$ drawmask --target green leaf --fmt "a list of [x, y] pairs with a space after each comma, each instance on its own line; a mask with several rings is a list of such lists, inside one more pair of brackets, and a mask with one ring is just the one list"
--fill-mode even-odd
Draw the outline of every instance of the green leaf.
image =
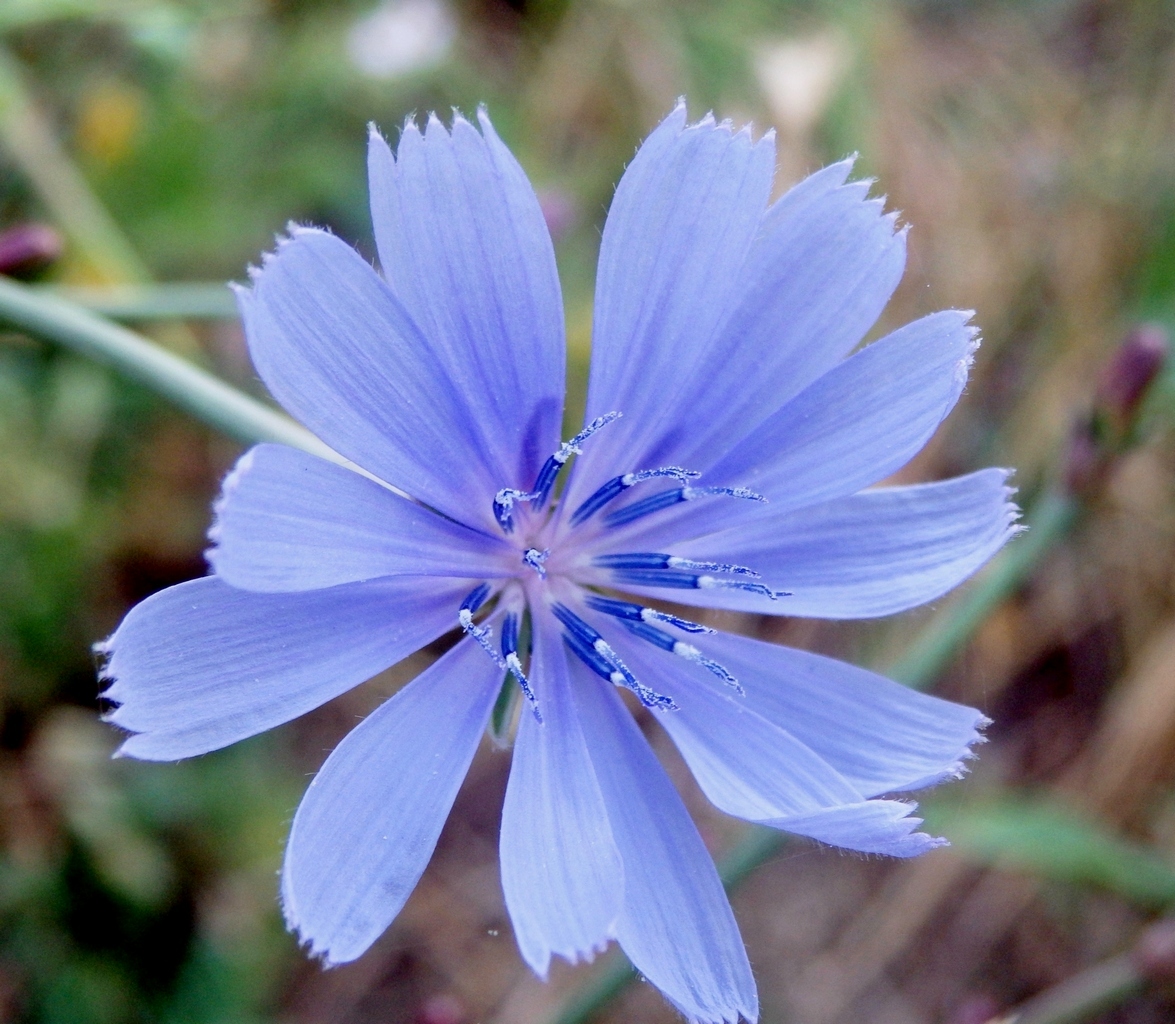
[[947, 836], [962, 854], [981, 863], [1004, 869], [1025, 871], [1052, 880], [1102, 887], [1145, 907], [1163, 907], [1175, 900], [1175, 870], [1165, 860], [1143, 846], [1120, 837], [1101, 824], [1049, 798], [1025, 795], [1011, 795], [975, 804], [952, 807], [943, 805], [924, 807], [928, 828]]

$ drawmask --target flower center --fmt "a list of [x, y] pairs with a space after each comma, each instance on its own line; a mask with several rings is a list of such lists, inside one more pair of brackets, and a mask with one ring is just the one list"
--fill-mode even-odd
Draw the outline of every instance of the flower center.
[[[581, 527], [600, 516], [605, 538], [608, 531], [682, 503], [709, 497], [726, 497], [763, 502], [766, 498], [744, 487], [695, 487], [700, 472], [676, 466], [632, 470], [608, 479], [560, 523], [547, 509], [561, 470], [590, 438], [622, 415], [614, 411], [596, 418], [544, 462], [530, 490], [503, 488], [493, 497], [493, 515], [505, 535], [519, 534], [520, 572], [512, 579], [482, 583], [469, 594], [459, 610], [458, 623], [503, 670], [515, 676], [537, 719], [542, 722], [538, 701], [522, 662], [530, 653], [518, 651], [524, 617], [539, 600], [562, 627], [562, 639], [573, 654], [597, 675], [633, 692], [643, 705], [663, 712], [677, 709], [674, 701], [640, 682], [600, 631], [606, 621], [618, 624], [632, 636], [665, 652], [700, 665], [741, 694], [741, 685], [725, 668], [668, 630], [697, 635], [714, 632], [709, 628], [674, 615], [600, 593], [594, 588], [635, 586], [672, 589], [737, 589], [774, 600], [786, 595], [759, 582], [760, 575], [750, 567], [723, 562], [701, 561], [661, 552], [610, 552], [585, 558], [577, 542]], [[630, 488], [655, 480], [673, 480], [675, 485], [608, 512], [608, 507]], [[497, 647], [492, 639], [495, 624], [501, 631]]]

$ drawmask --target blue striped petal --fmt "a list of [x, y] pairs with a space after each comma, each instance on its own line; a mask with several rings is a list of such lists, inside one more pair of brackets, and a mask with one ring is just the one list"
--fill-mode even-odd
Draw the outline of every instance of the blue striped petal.
[[287, 846], [282, 875], [283, 906], [287, 922], [314, 954], [330, 965], [352, 961], [366, 951], [399, 912], [424, 871], [485, 728], [501, 679], [501, 671], [468, 638], [376, 710], [345, 737], [313, 779], [296, 813]]
[[635, 966], [692, 1022], [736, 1024], [740, 1015], [752, 1022], [757, 1021], [759, 999], [738, 929], [713, 863], [681, 799], [613, 687], [573, 661], [572, 674], [576, 702], [584, 734], [609, 813], [612, 832], [624, 866], [624, 907], [617, 926], [618, 941]]
[[382, 671], [453, 627], [456, 608], [471, 584], [438, 579], [387, 580], [295, 594], [260, 594], [234, 589], [214, 576], [162, 590], [136, 606], [99, 650], [108, 658], [101, 675], [109, 684], [102, 697], [120, 705], [106, 717], [115, 724], [136, 734], [126, 739], [119, 753], [147, 760], [175, 760], [218, 749], [298, 717]]
[[[593, 348], [586, 421], [615, 409], [625, 417], [608, 428], [607, 451], [622, 451], [635, 468], [648, 464], [654, 447], [664, 451], [667, 431], [679, 429], [677, 391], [689, 381], [694, 368], [717, 339], [722, 320], [737, 300], [744, 266], [767, 208], [774, 168], [774, 138], [770, 133], [754, 143], [748, 130], [737, 131], [708, 117], [688, 126], [683, 103], [647, 138], [624, 174], [608, 213], [601, 245], [593, 320]], [[598, 485], [616, 457], [605, 458], [602, 444], [588, 449], [576, 470], [570, 498], [576, 504]]]
[[423, 135], [411, 120], [402, 130], [395, 158], [381, 135], [371, 132], [368, 157], [372, 216], [381, 266], [392, 288], [443, 361], [453, 384], [467, 401], [501, 472], [497, 487], [529, 488], [543, 460], [557, 447], [563, 407], [565, 349], [562, 301], [552, 245], [537, 199], [523, 171], [496, 134], [484, 109], [478, 112], [481, 132], [457, 114], [450, 133], [433, 114]]
[[[671, 599], [686, 604], [779, 615], [848, 619], [889, 615], [934, 600], [966, 580], [990, 559], [1018, 530], [1006, 470], [989, 469], [937, 483], [869, 490], [799, 510], [779, 512], [770, 504], [750, 515], [737, 508], [730, 517], [745, 521], [720, 532], [687, 541], [645, 536], [639, 543], [655, 546], [663, 542], [675, 555], [748, 566], [760, 573], [764, 584], [787, 595], [774, 600], [741, 590], [674, 590]], [[677, 535], [688, 534], [693, 522], [683, 518], [677, 525]], [[655, 588], [631, 588], [641, 593], [656, 594]]]
[[478, 532], [441, 516], [348, 469], [283, 445], [263, 444], [244, 454], [224, 483], [210, 537], [217, 545], [208, 552], [209, 562], [220, 577], [232, 586], [259, 592], [305, 591], [386, 576], [444, 576], [460, 578], [494, 578], [514, 574], [519, 553], [506, 545], [500, 534]]
[[624, 891], [623, 868], [612, 833], [604, 800], [575, 708], [566, 655], [557, 624], [548, 609], [536, 613], [535, 649], [531, 672], [543, 721], [539, 723], [526, 706], [522, 709], [502, 818], [500, 848], [503, 891], [521, 953], [533, 970], [545, 979], [553, 953], [573, 962], [582, 957], [590, 958], [615, 934]]
[[470, 395], [486, 384], [474, 374], [456, 378], [390, 288], [352, 248], [323, 230], [297, 228], [252, 276], [253, 288], [236, 290], [253, 364], [271, 392], [287, 411], [338, 452], [377, 477], [457, 519], [475, 526], [494, 527], [491, 503], [507, 469], [496, 461]]

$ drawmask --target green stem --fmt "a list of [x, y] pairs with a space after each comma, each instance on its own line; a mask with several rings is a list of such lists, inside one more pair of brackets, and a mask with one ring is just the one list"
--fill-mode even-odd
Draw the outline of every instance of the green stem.
[[103, 316], [120, 321], [152, 321], [182, 319], [234, 319], [239, 315], [234, 299], [225, 284], [199, 283], [170, 283], [172, 284], [116, 285], [103, 287], [43, 286], [37, 290], [64, 298]]
[[589, 1024], [605, 1007], [622, 994], [627, 987], [638, 978], [638, 973], [618, 947], [611, 952], [600, 962], [587, 982], [558, 1011], [550, 1024]]
[[1123, 954], [1094, 966], [1030, 1000], [1004, 1020], [1011, 1024], [1079, 1024], [1139, 993], [1145, 987], [1145, 980], [1134, 963], [1130, 954]]
[[924, 689], [936, 680], [992, 612], [1026, 582], [1043, 557], [1076, 523], [1081, 507], [1078, 499], [1065, 493], [1048, 492], [1033, 510], [1029, 527], [1024, 536], [1010, 543], [959, 600], [933, 619], [914, 642], [906, 656], [885, 674], [916, 689]]
[[147, 385], [209, 425], [245, 443], [272, 441], [286, 444], [338, 462], [341, 458], [306, 430], [281, 413], [226, 384], [210, 374], [131, 331], [103, 319], [64, 300], [0, 277], [0, 321], [40, 338], [50, 341], [106, 364], [126, 376]]

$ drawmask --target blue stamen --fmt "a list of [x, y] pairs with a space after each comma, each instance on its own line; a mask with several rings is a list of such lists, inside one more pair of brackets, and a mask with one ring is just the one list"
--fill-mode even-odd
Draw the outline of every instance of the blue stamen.
[[624, 622], [625, 626], [630, 633], [688, 661], [699, 665], [719, 678], [742, 697], [746, 697], [746, 692], [736, 679], [721, 665], [706, 656], [691, 643], [684, 643], [661, 630], [643, 622]]
[[758, 578], [762, 575], [747, 567], [733, 564], [697, 561], [661, 553], [623, 553], [597, 556], [593, 560], [593, 564], [600, 567], [626, 569], [662, 569], [691, 570], [701, 572], [722, 572]]
[[672, 635], [643, 622], [624, 621], [624, 625], [633, 634], [671, 653], [677, 641]]
[[491, 588], [490, 583], [482, 583], [469, 594], [464, 600], [461, 606], [461, 610], [476, 613], [483, 604], [490, 594]]
[[546, 503], [560, 471], [573, 455], [582, 454], [582, 444], [603, 427], [620, 417], [621, 413], [617, 411], [612, 411], [596, 418], [570, 440], [562, 443], [559, 450], [546, 461], [538, 474], [532, 493], [525, 498], [540, 508]]
[[699, 561], [673, 556], [668, 559], [668, 568], [708, 572], [717, 572], [756, 578], [761, 578], [761, 574], [747, 567], [734, 564]]
[[700, 665], [734, 689], [741, 695], [745, 697], [745, 692], [734, 676], [720, 664], [705, 656], [693, 645], [676, 640], [673, 636], [643, 622], [633, 622], [625, 620], [624, 625], [633, 634], [675, 655]]
[[662, 478], [672, 478], [683, 482], [701, 476], [697, 471], [686, 470], [680, 467], [670, 466], [654, 469], [637, 471], [613, 478], [603, 485], [579, 506], [573, 514], [570, 521], [572, 526], [576, 526], [585, 521], [629, 487], [646, 480]]
[[534, 548], [530, 548], [522, 555], [522, 561], [536, 572], [542, 580], [546, 578], [546, 571], [544, 564], [547, 559], [550, 555], [550, 549], [539, 550]]
[[631, 585], [680, 589], [735, 589], [767, 597], [772, 600], [786, 596], [790, 596], [790, 592], [772, 590], [765, 585], [737, 580], [720, 579], [707, 575], [700, 575], [674, 569], [663, 569], [623, 568], [612, 570], [614, 578], [619, 582]]
[[474, 639], [491, 658], [502, 668], [506, 668], [505, 663], [495, 650], [491, 642], [492, 630], [489, 626], [476, 626], [473, 621], [473, 614], [486, 602], [491, 590], [489, 583], [483, 583], [467, 596], [459, 609], [458, 620], [463, 631]]
[[682, 488], [660, 492], [645, 499], [633, 503], [606, 516], [605, 524], [610, 527], [621, 526], [652, 513], [680, 502], [689, 501], [706, 496], [726, 496], [762, 502], [768, 501], [765, 497], [744, 487], [704, 487], [698, 488], [687, 486]]
[[658, 610], [628, 602], [590, 594], [585, 596], [586, 603], [594, 609], [608, 615], [626, 620], [648, 622], [660, 622], [689, 633], [715, 633], [714, 629]]
[[523, 693], [531, 705], [532, 712], [539, 723], [543, 722], [536, 698], [530, 683], [522, 668], [521, 661], [518, 655], [518, 645], [521, 617], [517, 612], [510, 612], [505, 616], [502, 625], [501, 650], [506, 668], [515, 676]]
[[668, 507], [685, 500], [685, 488], [662, 491], [633, 503], [607, 515], [604, 520], [606, 526], [615, 527], [623, 525]]
[[533, 500], [538, 497], [538, 492], [528, 492], [515, 489], [503, 488], [496, 495], [493, 501], [493, 509], [496, 520], [505, 533], [509, 534], [513, 532], [514, 526], [512, 511], [514, 505], [519, 502]]
[[622, 685], [633, 691], [644, 706], [664, 710], [677, 710], [677, 703], [640, 683], [614, 650], [595, 629], [564, 605], [557, 602], [551, 605], [552, 612], [567, 629], [564, 639], [572, 649], [593, 671], [617, 685]]

